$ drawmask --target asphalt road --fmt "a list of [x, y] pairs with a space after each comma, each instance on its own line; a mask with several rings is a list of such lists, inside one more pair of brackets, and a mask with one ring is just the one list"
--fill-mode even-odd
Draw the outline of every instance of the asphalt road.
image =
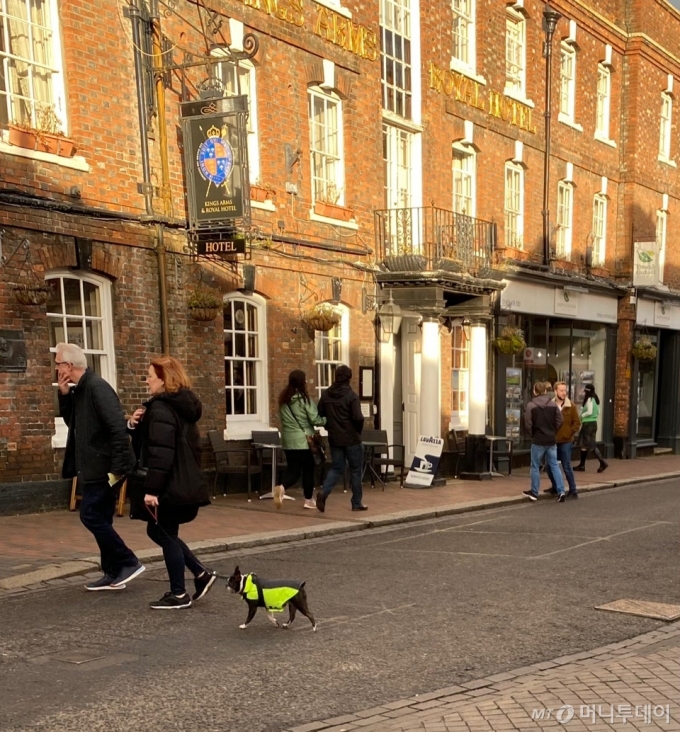
[[[316, 634], [300, 615], [289, 632], [272, 627], [261, 610], [248, 630], [239, 630], [248, 609], [242, 599], [227, 593], [221, 580], [203, 602], [188, 611], [152, 612], [145, 605], [166, 591], [164, 569], [155, 566], [121, 593], [87, 593], [78, 585], [0, 599], [0, 730], [42, 730], [71, 732], [177, 730], [197, 732], [278, 732], [293, 725], [350, 712], [563, 655], [587, 650], [656, 628], [659, 621], [594, 610], [596, 605], [623, 597], [679, 604], [680, 490], [675, 480], [593, 493], [560, 505], [550, 501], [472, 513], [401, 527], [220, 556], [210, 566], [228, 575], [236, 563], [263, 576], [306, 579], [310, 606], [320, 622]], [[54, 657], [75, 651], [99, 658], [76, 666]]]

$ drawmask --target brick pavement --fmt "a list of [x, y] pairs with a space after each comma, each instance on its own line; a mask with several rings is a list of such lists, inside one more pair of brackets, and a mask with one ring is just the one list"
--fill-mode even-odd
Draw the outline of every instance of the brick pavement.
[[680, 730], [680, 621], [639, 636], [593, 650], [562, 657], [515, 670], [337, 717], [308, 723], [292, 728], [286, 732], [500, 732], [511, 732], [562, 728], [573, 731], [594, 730]]
[[[325, 514], [303, 509], [301, 491], [297, 489], [291, 492], [299, 500], [285, 503], [281, 511], [276, 510], [271, 501], [254, 500], [249, 505], [244, 495], [219, 496], [212, 505], [201, 511], [197, 520], [183, 527], [182, 533], [186, 541], [200, 553], [304, 538], [309, 535], [366, 529], [375, 526], [507, 504], [521, 500], [520, 492], [528, 486], [528, 470], [519, 470], [511, 476], [484, 482], [451, 480], [444, 486], [427, 489], [399, 489], [396, 483], [389, 483], [384, 491], [364, 486], [364, 498], [370, 509], [366, 514], [351, 513], [349, 499], [339, 487], [329, 500]], [[77, 513], [59, 511], [47, 513], [0, 517], [0, 591], [76, 574], [82, 574], [96, 568], [96, 546], [91, 536], [80, 523]], [[596, 474], [593, 464], [591, 471], [577, 474], [578, 483], [584, 491], [670, 475], [680, 476], [680, 457], [671, 455], [627, 461], [613, 460], [605, 475]], [[124, 517], [116, 519], [116, 527], [128, 544], [145, 559], [157, 558], [161, 554], [146, 536], [144, 524]]]

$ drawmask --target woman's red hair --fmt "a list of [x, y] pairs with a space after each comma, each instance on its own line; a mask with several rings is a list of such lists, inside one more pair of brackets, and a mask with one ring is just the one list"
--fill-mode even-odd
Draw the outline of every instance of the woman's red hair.
[[191, 388], [191, 382], [181, 362], [175, 358], [170, 356], [159, 356], [151, 359], [150, 363], [159, 378], [165, 382], [165, 390], [170, 393], [176, 393], [180, 388]]

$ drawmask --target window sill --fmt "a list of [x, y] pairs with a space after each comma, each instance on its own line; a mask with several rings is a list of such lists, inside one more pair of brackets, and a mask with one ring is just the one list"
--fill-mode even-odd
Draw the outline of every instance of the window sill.
[[535, 103], [531, 100], [511, 90], [506, 89], [504, 92], [504, 96], [508, 97], [530, 108], [535, 108]]
[[677, 164], [675, 161], [668, 158], [662, 155], [658, 155], [657, 159], [661, 163], [669, 166], [675, 168], [677, 168]]
[[616, 148], [617, 146], [616, 142], [596, 132], [593, 138], [598, 141], [611, 147]]
[[272, 212], [276, 212], [276, 208], [272, 200], [267, 199], [264, 202], [252, 200], [250, 202], [251, 208]]
[[12, 155], [23, 158], [45, 162], [84, 172], [90, 172], [91, 168], [84, 157], [77, 155], [71, 158], [68, 158], [54, 154], [40, 151], [30, 150], [9, 144], [6, 140], [8, 134], [5, 130], [0, 133], [0, 153]]
[[[239, 440], [248, 440], [252, 439], [252, 431], [267, 431], [275, 429], [275, 428], [266, 423], [255, 420], [251, 421], [245, 421], [228, 424], [223, 433], [223, 436], [226, 441]], [[226, 421], [229, 422], [228, 416]]]
[[351, 11], [337, 3], [332, 2], [332, 0], [314, 0], [317, 4], [322, 6], [338, 14], [351, 19], [352, 15]]
[[382, 110], [382, 119], [383, 121], [413, 133], [423, 133], [423, 126], [412, 121], [404, 118], [388, 110]]
[[558, 121], [563, 124], [572, 128], [580, 132], [583, 132], [583, 127], [579, 124], [574, 121], [571, 117], [569, 117], [563, 113], [559, 113], [558, 117]]
[[488, 81], [483, 77], [478, 75], [473, 68], [467, 65], [454, 57], [451, 57], [449, 69], [461, 74], [482, 85], [486, 85]]
[[356, 221], [346, 221], [339, 219], [322, 216], [315, 213], [313, 209], [310, 209], [309, 214], [309, 220], [312, 221], [329, 224], [337, 227], [351, 229], [357, 231], [359, 227]]

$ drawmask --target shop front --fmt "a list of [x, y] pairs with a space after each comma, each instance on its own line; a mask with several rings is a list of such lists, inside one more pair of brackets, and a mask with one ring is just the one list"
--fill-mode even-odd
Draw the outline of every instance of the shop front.
[[601, 401], [601, 417], [598, 427], [597, 438], [608, 456], [613, 455], [613, 411], [618, 297], [612, 293], [591, 291], [584, 287], [553, 286], [508, 279], [505, 289], [501, 293], [496, 323], [497, 335], [508, 325], [522, 330], [526, 345], [519, 353], [510, 355], [496, 351], [496, 380], [494, 414], [494, 434], [512, 438], [517, 453], [529, 448], [530, 440], [524, 431], [522, 421], [525, 406], [532, 399], [533, 385], [539, 381], [554, 383], [559, 380], [566, 384], [569, 397], [579, 408], [583, 403], [585, 386], [592, 383]]

